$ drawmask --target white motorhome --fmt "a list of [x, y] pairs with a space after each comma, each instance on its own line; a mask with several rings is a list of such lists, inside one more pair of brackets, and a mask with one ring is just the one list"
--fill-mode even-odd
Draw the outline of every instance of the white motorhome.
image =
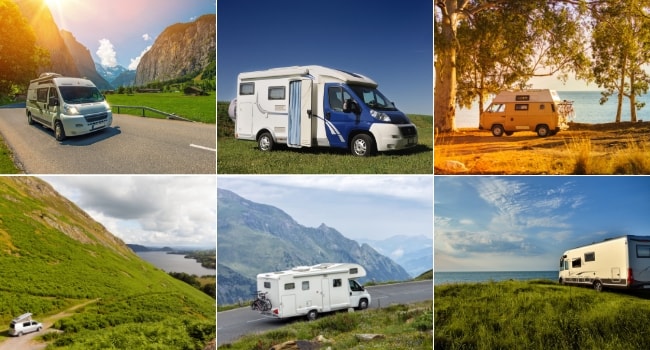
[[330, 147], [350, 149], [353, 154], [359, 156], [373, 155], [375, 151], [400, 150], [416, 146], [418, 141], [417, 130], [405, 114], [397, 109], [394, 104], [377, 90], [377, 83], [364, 75], [318, 66], [293, 66], [238, 74], [238, 95], [229, 108], [229, 116], [235, 120], [235, 138], [245, 140], [256, 140], [261, 151], [271, 151], [276, 143], [286, 144], [290, 147]]
[[298, 316], [305, 316], [312, 321], [320, 313], [350, 308], [365, 309], [371, 304], [371, 295], [354, 279], [366, 276], [366, 271], [361, 265], [349, 263], [326, 263], [312, 266], [301, 266], [285, 271], [262, 273], [257, 275], [257, 283], [258, 293], [264, 296], [270, 305], [260, 310], [263, 314], [277, 318], [284, 318]]
[[25, 313], [13, 319], [10, 324], [9, 335], [16, 336], [21, 336], [28, 333], [41, 331], [43, 329], [43, 325], [39, 322], [32, 319], [32, 313]]
[[30, 125], [36, 122], [53, 130], [56, 140], [61, 141], [68, 136], [74, 136], [86, 134], [107, 128], [112, 124], [112, 112], [103, 95], [90, 80], [79, 78], [64, 77], [55, 73], [42, 73], [39, 78], [30, 81], [27, 95], [26, 108], [27, 120]]
[[600, 292], [603, 288], [633, 289], [638, 288], [650, 288], [650, 236], [639, 236], [627, 235], [614, 238], [568, 250], [560, 257], [559, 283], [564, 284], [571, 284], [589, 286]]

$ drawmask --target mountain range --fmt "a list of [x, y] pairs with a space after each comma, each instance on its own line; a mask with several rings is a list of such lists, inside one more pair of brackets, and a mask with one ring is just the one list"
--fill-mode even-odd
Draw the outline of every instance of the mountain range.
[[217, 245], [218, 266], [217, 279], [217, 299], [220, 304], [236, 303], [240, 298], [247, 300], [255, 291], [257, 274], [265, 272], [286, 270], [296, 266], [307, 265], [329, 262], [343, 262], [358, 263], [366, 268], [368, 275], [360, 282], [371, 281], [407, 280], [411, 278], [403, 268], [389, 258], [380, 254], [367, 244], [360, 244], [346, 237], [335, 229], [323, 224], [316, 228], [304, 227], [279, 208], [249, 201], [230, 191], [218, 188], [218, 199], [217, 203], [218, 219], [217, 228], [219, 237]]
[[380, 253], [385, 255], [391, 258], [401, 266], [414, 278], [420, 274], [433, 268], [433, 238], [424, 236], [415, 236], [397, 235], [381, 240], [375, 240], [363, 239], [359, 241], [368, 244]]
[[141, 259], [123, 242], [73, 203], [60, 195], [47, 183], [35, 177], [21, 176], [17, 177], [0, 177], [0, 268], [2, 279], [0, 286], [0, 323], [8, 325], [13, 317], [30, 311], [39, 322], [49, 315], [58, 314], [74, 305], [88, 304], [74, 313], [57, 321], [53, 327], [64, 332], [54, 332], [49, 339], [54, 349], [74, 344], [76, 348], [91, 349], [120, 348], [136, 349], [145, 348], [170, 348], [201, 349], [215, 337], [215, 308], [214, 299], [189, 285], [172, 277]]

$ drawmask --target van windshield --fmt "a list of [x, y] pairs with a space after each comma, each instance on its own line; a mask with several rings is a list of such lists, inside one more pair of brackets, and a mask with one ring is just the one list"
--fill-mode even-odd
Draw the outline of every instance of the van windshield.
[[80, 86], [60, 86], [59, 89], [61, 94], [64, 101], [68, 103], [88, 103], [99, 102], [104, 101], [104, 97], [96, 87]]
[[393, 111], [397, 110], [393, 103], [388, 100], [381, 92], [375, 88], [370, 87], [361, 85], [350, 85], [350, 87], [359, 98], [369, 107], [376, 110], [383, 111]]

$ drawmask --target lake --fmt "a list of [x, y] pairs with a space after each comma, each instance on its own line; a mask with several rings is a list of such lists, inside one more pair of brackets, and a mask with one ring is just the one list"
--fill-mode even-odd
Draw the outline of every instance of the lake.
[[182, 272], [199, 276], [208, 275], [216, 275], [216, 269], [209, 269], [204, 267], [194, 259], [186, 259], [184, 255], [176, 254], [167, 254], [167, 252], [137, 252], [136, 254], [142, 259], [167, 272]]
[[558, 280], [558, 271], [483, 271], [479, 272], [434, 272], [434, 285], [437, 285], [453, 283], [468, 283], [494, 281], [511, 280], [548, 279], [554, 281]]
[[[617, 96], [610, 96], [609, 100], [604, 105], [600, 105], [599, 102], [601, 95], [599, 91], [557, 91], [562, 100], [574, 101], [575, 118], [571, 121], [579, 123], [590, 123], [590, 124], [614, 122], [616, 114], [617, 100]], [[456, 126], [459, 128], [478, 128], [479, 120], [478, 103], [476, 102], [471, 109], [463, 109], [457, 108], [456, 113]], [[637, 120], [650, 121], [650, 94], [646, 95], [638, 96], [637, 101], [646, 103], [646, 106], [637, 111]], [[629, 99], [624, 98], [622, 108], [621, 121], [630, 121], [630, 114]], [[492, 99], [490, 97], [484, 108], [487, 108]]]

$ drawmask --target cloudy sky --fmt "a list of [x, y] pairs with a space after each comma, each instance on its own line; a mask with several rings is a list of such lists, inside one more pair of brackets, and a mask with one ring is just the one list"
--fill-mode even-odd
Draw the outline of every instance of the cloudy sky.
[[293, 217], [299, 224], [309, 227], [317, 227], [323, 223], [337, 230], [347, 237], [353, 239], [365, 238], [372, 239], [382, 239], [397, 235], [417, 236], [422, 235], [431, 237], [433, 228], [432, 214], [433, 192], [433, 181], [431, 176], [219, 176], [217, 187], [232, 191], [240, 196], [252, 201], [277, 207]]
[[585, 177], [555, 176], [442, 177], [437, 175], [435, 182], [434, 271], [531, 271], [556, 270], [559, 258], [565, 250], [605, 239], [626, 234], [639, 235], [650, 235], [650, 177], [639, 177], [589, 176]]
[[167, 27], [176, 23], [191, 22], [201, 15], [216, 13], [216, 5], [214, 0], [114, 0], [107, 1], [86, 0], [46, 0], [45, 2], [51, 10], [53, 17], [59, 28], [72, 32], [76, 39], [89, 49], [94, 60], [106, 66], [113, 66], [117, 64], [134, 70], [140, 58], [150, 47], [161, 32]]
[[214, 249], [216, 245], [216, 180], [214, 176], [45, 176], [41, 178], [49, 183], [61, 194], [76, 204], [104, 226], [112, 233], [127, 243], [155, 246], [181, 246]]

